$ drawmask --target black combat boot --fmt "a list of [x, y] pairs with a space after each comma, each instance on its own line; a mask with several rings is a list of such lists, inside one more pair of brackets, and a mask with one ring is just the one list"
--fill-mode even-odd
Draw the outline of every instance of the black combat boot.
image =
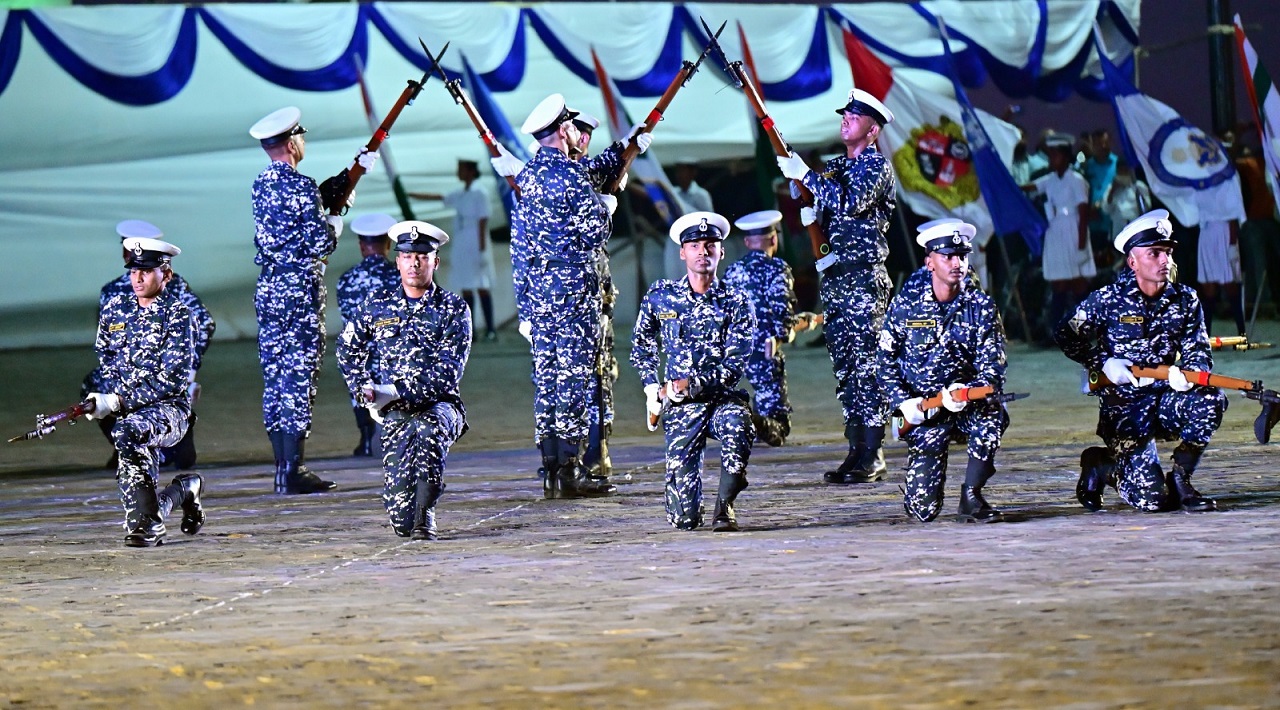
[[863, 435], [863, 445], [860, 456], [853, 470], [844, 476], [844, 483], [854, 484], [875, 482], [881, 480], [884, 476], [886, 469], [883, 452], [883, 441], [886, 428], [882, 425], [864, 426], [862, 427]]
[[183, 514], [181, 529], [184, 534], [196, 535], [205, 523], [205, 517], [200, 499], [203, 489], [203, 478], [197, 473], [177, 475], [165, 492], [171, 491], [176, 488], [177, 497], [171, 499], [170, 507], [175, 503], [180, 504]]
[[166, 530], [160, 516], [159, 503], [153, 479], [147, 474], [139, 485], [136, 494], [137, 508], [129, 514], [132, 526], [124, 539], [124, 545], [132, 547], [148, 547], [162, 545]]
[[284, 433], [282, 437], [284, 460], [283, 470], [285, 487], [284, 494], [310, 494], [329, 491], [338, 487], [335, 482], [323, 480], [307, 468], [303, 462], [305, 455], [305, 435], [297, 435]]
[[437, 531], [434, 507], [445, 488], [444, 483], [432, 483], [423, 478], [419, 478], [415, 498], [414, 524], [409, 537], [415, 540], [438, 540], [439, 536]]
[[165, 451], [168, 461], [174, 464], [178, 470], [189, 470], [194, 467], [197, 457], [194, 441], [194, 431], [198, 418], [193, 412], [188, 419], [188, 428], [182, 439], [171, 449]]
[[1173, 452], [1173, 468], [1165, 475], [1169, 490], [1180, 501], [1182, 509], [1189, 512], [1206, 512], [1216, 510], [1216, 503], [1213, 499], [1203, 496], [1192, 486], [1191, 477], [1204, 451], [1204, 446], [1197, 446], [1184, 441]]
[[835, 484], [843, 484], [851, 481], [845, 480], [855, 471], [865, 452], [865, 442], [866, 434], [864, 425], [860, 423], [846, 424], [845, 435], [849, 443], [849, 451], [845, 459], [837, 469], [825, 472], [823, 478], [825, 482]]
[[376, 424], [367, 408], [356, 406], [353, 410], [360, 436], [359, 442], [351, 454], [356, 457], [370, 457], [374, 455], [373, 449], [376, 430]]
[[1271, 433], [1277, 422], [1280, 422], [1280, 404], [1263, 401], [1261, 412], [1255, 420], [1254, 425], [1255, 436], [1258, 442], [1264, 444], [1268, 443], [1271, 437]]
[[780, 447], [784, 445], [786, 438], [790, 432], [790, 424], [785, 414], [775, 417], [763, 416], [753, 412], [751, 416], [757, 439], [773, 447]]
[[578, 443], [562, 439], [558, 443], [558, 467], [556, 472], [557, 484], [559, 486], [558, 497], [565, 498], [576, 498], [608, 496], [617, 490], [615, 485], [590, 479], [581, 463]]
[[1081, 472], [1076, 488], [1076, 496], [1081, 505], [1091, 512], [1103, 511], [1103, 493], [1108, 480], [1114, 471], [1115, 461], [1106, 447], [1090, 447], [1083, 451], [1080, 458]]
[[721, 471], [717, 497], [714, 508], [712, 532], [735, 532], [741, 530], [737, 524], [733, 505], [738, 494], [749, 486], [745, 472], [737, 474]]
[[558, 439], [550, 437], [543, 440], [539, 445], [541, 456], [542, 466], [539, 470], [539, 475], [542, 479], [544, 495], [544, 499], [555, 499], [560, 497], [560, 483], [556, 474], [559, 468], [558, 455]]
[[982, 494], [982, 489], [994, 473], [994, 460], [985, 461], [970, 456], [968, 460], [965, 482], [962, 486], [962, 493], [959, 506], [958, 522], [973, 523], [983, 523], [996, 522], [1002, 520], [1002, 513], [989, 505]]

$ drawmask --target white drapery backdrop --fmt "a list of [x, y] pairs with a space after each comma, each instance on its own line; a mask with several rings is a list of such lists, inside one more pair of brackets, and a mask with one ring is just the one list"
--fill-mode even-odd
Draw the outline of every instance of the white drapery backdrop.
[[[601, 93], [579, 71], [590, 66], [593, 47], [622, 90], [631, 115], [643, 117], [670, 76], [661, 70], [674, 54], [691, 60], [702, 47], [682, 21], [702, 15], [711, 24], [741, 22], [777, 122], [793, 145], [829, 143], [839, 124], [829, 111], [845, 102], [849, 73], [834, 18], [847, 17], [896, 71], [927, 74], [941, 55], [941, 45], [922, 10], [947, 18], [956, 50], [965, 50], [972, 70], [980, 58], [998, 84], [1021, 76], [1098, 75], [1095, 56], [1079, 62], [1093, 19], [1114, 14], [1124, 21], [1102, 25], [1108, 34], [1130, 34], [1138, 25], [1138, 0], [1123, 2], [990, 2], [872, 3], [831, 7], [654, 3], [550, 4], [527, 7], [462, 3], [374, 3], [379, 23], [360, 5], [107, 6], [0, 12], [0, 137], [0, 238], [7, 247], [0, 268], [0, 348], [82, 343], [91, 339], [98, 288], [120, 271], [115, 222], [133, 217], [152, 221], [185, 250], [174, 266], [209, 303], [219, 323], [218, 337], [249, 336], [255, 331], [251, 294], [255, 277], [249, 187], [266, 158], [246, 131], [255, 120], [281, 106], [297, 104], [310, 131], [302, 171], [321, 179], [345, 166], [369, 136], [358, 88], [347, 81], [347, 58], [361, 56], [378, 114], [385, 113], [408, 81], [423, 74], [418, 36], [435, 52], [450, 42], [445, 68], [460, 71], [463, 57], [490, 81], [497, 100], [516, 125], [539, 100], [552, 91], [564, 93], [575, 106], [603, 116]], [[717, 66], [709, 61], [669, 108], [651, 149], [664, 163], [682, 155], [711, 159], [753, 154], [752, 134], [741, 95], [727, 86]], [[452, 103], [436, 77], [402, 115], [389, 142], [409, 189], [442, 193], [451, 189], [456, 158], [484, 159], [485, 153], [463, 111]], [[399, 212], [381, 167], [360, 182], [353, 216], [368, 211]], [[348, 235], [330, 264], [329, 282], [359, 257]], [[450, 228], [453, 216], [438, 203], [415, 203], [417, 215]], [[720, 37], [731, 59], [741, 54], [736, 30]], [[131, 84], [168, 71], [168, 89]], [[1126, 53], [1132, 45], [1118, 39], [1108, 47]]]

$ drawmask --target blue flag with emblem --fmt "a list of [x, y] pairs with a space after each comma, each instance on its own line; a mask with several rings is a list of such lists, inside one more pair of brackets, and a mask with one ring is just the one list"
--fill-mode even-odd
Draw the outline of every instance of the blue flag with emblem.
[[957, 102], [961, 111], [965, 136], [968, 142], [973, 166], [978, 176], [979, 188], [990, 214], [996, 235], [1021, 234], [1031, 253], [1038, 257], [1042, 252], [1046, 221], [1044, 215], [1033, 204], [1015, 181], [1005, 163], [995, 149], [989, 135], [960, 82], [944, 25], [939, 17], [939, 28], [946, 58], [949, 77], [953, 84]]
[[[463, 83], [477, 111], [497, 140], [503, 144], [509, 152], [526, 163], [531, 157], [525, 147], [518, 139], [504, 113], [494, 100], [485, 82], [472, 68], [464, 55], [462, 59], [463, 63]], [[496, 184], [509, 218], [515, 203], [516, 197], [505, 177], [497, 176]]]
[[1096, 25], [1094, 36], [1106, 86], [1123, 136], [1122, 145], [1127, 160], [1133, 165], [1141, 165], [1150, 188], [1182, 225], [1192, 226], [1200, 222], [1196, 198], [1215, 200], [1216, 196], [1203, 194], [1207, 191], [1223, 191], [1222, 199], [1229, 199], [1231, 190], [1237, 190], [1234, 165], [1219, 141], [1186, 121], [1170, 107], [1139, 91], [1108, 58]]

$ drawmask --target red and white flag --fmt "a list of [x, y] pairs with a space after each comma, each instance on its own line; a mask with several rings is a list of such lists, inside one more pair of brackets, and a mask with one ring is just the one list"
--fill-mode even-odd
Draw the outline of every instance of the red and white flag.
[[1235, 33], [1246, 84], [1253, 107], [1268, 173], [1270, 187], [1276, 204], [1280, 206], [1280, 96], [1272, 79], [1260, 62], [1257, 53], [1245, 35], [1240, 15], [1234, 17]]

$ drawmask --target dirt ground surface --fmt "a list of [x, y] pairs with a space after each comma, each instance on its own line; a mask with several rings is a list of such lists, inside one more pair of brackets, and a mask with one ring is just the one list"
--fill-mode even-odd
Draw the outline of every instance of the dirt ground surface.
[[[122, 547], [121, 510], [112, 475], [101, 468], [110, 451], [93, 423], [63, 428], [42, 441], [0, 446], [0, 705], [17, 707], [328, 707], [955, 708], [1280, 708], [1280, 486], [1276, 480], [1276, 449], [1252, 440], [1257, 405], [1236, 396], [1195, 480], [1223, 509], [1213, 514], [1139, 514], [1120, 505], [1111, 491], [1106, 513], [1088, 514], [1073, 499], [1079, 451], [1095, 443], [1096, 401], [1079, 394], [1079, 370], [1056, 351], [1011, 346], [1009, 389], [1033, 395], [1010, 406], [1012, 421], [987, 498], [1007, 513], [1007, 523], [982, 526], [951, 522], [963, 469], [951, 479], [945, 516], [928, 526], [907, 522], [899, 493], [905, 448], [889, 446], [890, 480], [865, 486], [824, 486], [820, 474], [843, 457], [838, 408], [825, 350], [799, 345], [788, 352], [797, 429], [786, 448], [755, 450], [738, 510], [743, 533], [675, 532], [663, 519], [661, 438], [643, 430], [641, 386], [624, 366], [613, 460], [622, 483], [617, 497], [588, 501], [542, 501], [534, 469], [528, 351], [512, 332], [498, 343], [478, 343], [463, 386], [473, 427], [450, 456], [439, 513], [442, 541], [406, 542], [392, 536], [380, 504], [381, 472], [369, 459], [349, 458], [356, 429], [331, 359], [322, 380], [310, 457], [314, 468], [341, 483], [331, 495], [272, 496], [268, 448], [258, 410], [261, 387], [253, 342], [216, 342], [205, 363], [198, 435], [208, 524], [196, 537], [183, 536], [172, 519], [167, 545], [141, 550]], [[0, 352], [0, 424], [8, 437], [30, 427], [32, 414], [69, 405], [94, 358], [88, 349]], [[1280, 386], [1276, 350], [1219, 354], [1217, 371]], [[1280, 342], [1280, 327], [1266, 322], [1260, 338]], [[714, 453], [709, 459], [711, 497], [718, 468]]]

